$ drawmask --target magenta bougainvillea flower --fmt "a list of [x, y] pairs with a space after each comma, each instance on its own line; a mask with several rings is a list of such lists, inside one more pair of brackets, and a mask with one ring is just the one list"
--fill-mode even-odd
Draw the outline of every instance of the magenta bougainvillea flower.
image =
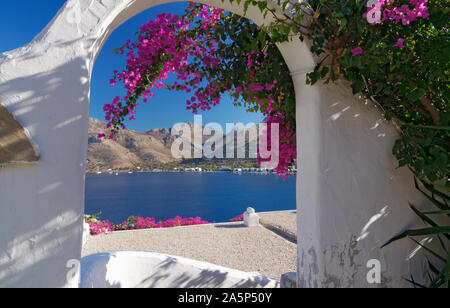
[[402, 38], [399, 38], [395, 45], [394, 46], [396, 47], [403, 48], [407, 47], [404, 45], [404, 41], [406, 41]]
[[230, 222], [236, 222], [243, 221], [244, 219], [244, 215], [242, 214], [238, 216], [231, 219], [230, 218]]
[[175, 217], [175, 218], [157, 222], [155, 218], [134, 217], [126, 221], [119, 225], [115, 225], [107, 221], [98, 221], [92, 222], [88, 221], [86, 222], [89, 226], [91, 235], [98, 235], [106, 233], [110, 233], [116, 231], [135, 230], [144, 229], [163, 228], [167, 228], [183, 226], [201, 225], [206, 224], [210, 224], [210, 222], [205, 221], [198, 217], [183, 218], [179, 216]]
[[363, 53], [362, 47], [358, 46], [359, 47], [354, 48], [352, 51], [353, 56], [362, 55]]
[[[427, 5], [428, 0], [410, 0], [409, 3], [399, 3], [395, 0], [379, 0], [369, 8], [368, 6], [367, 12], [362, 16], [365, 18], [372, 16], [375, 12], [381, 15], [381, 22], [385, 22], [387, 20], [391, 20], [398, 24], [400, 22], [404, 25], [408, 25], [412, 22], [416, 21], [420, 18], [425, 19], [429, 17], [429, 13]], [[398, 3], [400, 6], [394, 6]], [[375, 25], [378, 23], [373, 23], [371, 24]]]

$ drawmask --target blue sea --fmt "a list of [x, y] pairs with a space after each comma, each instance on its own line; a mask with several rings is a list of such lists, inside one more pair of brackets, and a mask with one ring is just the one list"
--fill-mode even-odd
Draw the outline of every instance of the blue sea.
[[292, 210], [296, 208], [296, 176], [289, 177], [286, 181], [275, 175], [220, 173], [184, 173], [125, 173], [117, 175], [104, 174], [98, 175], [90, 174], [86, 176], [86, 203], [85, 214], [95, 214], [102, 212], [100, 219], [119, 224], [131, 216], [153, 217], [159, 220], [165, 220], [176, 216], [187, 217], [199, 217], [210, 222], [227, 222], [232, 218], [241, 214], [249, 207], [253, 207], [259, 212], [269, 211]]

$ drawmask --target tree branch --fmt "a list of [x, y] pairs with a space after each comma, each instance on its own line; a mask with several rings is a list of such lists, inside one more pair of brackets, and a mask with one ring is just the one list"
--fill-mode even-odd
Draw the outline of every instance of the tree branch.
[[428, 98], [425, 96], [423, 96], [420, 100], [421, 103], [428, 112], [430, 115], [435, 125], [439, 125], [441, 120], [439, 111], [438, 111]]

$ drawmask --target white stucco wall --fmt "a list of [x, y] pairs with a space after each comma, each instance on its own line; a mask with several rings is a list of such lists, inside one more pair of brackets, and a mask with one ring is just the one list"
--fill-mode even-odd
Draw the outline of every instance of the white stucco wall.
[[[145, 9], [175, 0], [69, 0], [54, 19], [29, 45], [0, 55], [0, 101], [28, 131], [40, 149], [41, 159], [37, 166], [7, 168], [0, 171], [0, 287], [51, 287], [78, 286], [77, 278], [67, 281], [67, 261], [71, 259], [79, 260], [81, 256], [84, 198], [84, 172], [87, 148], [90, 78], [95, 60], [108, 36], [122, 23]], [[407, 277], [421, 267], [405, 262], [413, 247], [407, 242], [380, 251], [378, 247], [391, 236], [416, 222], [407, 207], [408, 201], [419, 202], [420, 197], [413, 189], [411, 174], [404, 170], [395, 170], [396, 163], [390, 152], [397, 134], [390, 125], [379, 120], [379, 112], [369, 105], [365, 105], [337, 86], [305, 86], [305, 74], [313, 68], [313, 59], [306, 45], [297, 41], [279, 46], [293, 75], [297, 95], [299, 163], [300, 170], [297, 189], [299, 233], [299, 286], [365, 286], [366, 264], [368, 259], [379, 258], [383, 266], [384, 286], [404, 285], [400, 277]], [[243, 10], [236, 4], [230, 5], [227, 1], [200, 1], [216, 5], [239, 14]], [[263, 21], [261, 14], [252, 7], [247, 16], [260, 25]], [[381, 218], [370, 224], [374, 218], [378, 213]]]
[[[422, 226], [409, 207], [409, 202], [420, 207], [427, 205], [422, 195], [415, 189], [412, 174], [407, 168], [397, 169], [398, 164], [391, 152], [398, 135], [393, 125], [386, 122], [373, 104], [352, 95], [350, 88], [342, 85], [299, 86], [299, 101], [297, 110], [299, 167], [297, 190], [298, 206], [298, 283], [300, 287], [411, 287], [404, 278], [414, 277], [419, 282], [423, 277], [424, 259], [420, 257], [422, 252], [408, 239], [380, 249], [389, 239], [407, 229]], [[381, 262], [381, 284], [368, 284], [366, 277], [370, 269], [366, 264], [373, 258]], [[304, 76], [297, 76], [298, 83], [303, 84]]]

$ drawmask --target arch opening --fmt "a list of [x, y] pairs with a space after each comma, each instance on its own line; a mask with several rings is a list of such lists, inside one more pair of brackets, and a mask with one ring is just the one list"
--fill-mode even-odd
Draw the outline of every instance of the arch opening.
[[[236, 210], [235, 215], [234, 213], [232, 217], [231, 215], [233, 214], [225, 214], [229, 216], [230, 217], [226, 217], [226, 220], [222, 220], [225, 219], [222, 217], [220, 222], [228, 222], [230, 218], [231, 218], [239, 214], [245, 210], [248, 205], [252, 205], [253, 207], [254, 202], [250, 202], [249, 200], [248, 204], [244, 204], [243, 202], [240, 208]], [[291, 198], [288, 199], [291, 201], [293, 201], [292, 204], [292, 208], [291, 206], [283, 208], [281, 206], [280, 210], [284, 210], [291, 209], [289, 216], [291, 220], [295, 220], [295, 215], [294, 211], [292, 211], [295, 207], [295, 199], [293, 200], [291, 200]], [[264, 212], [267, 210], [276, 210], [274, 204], [273, 207], [271, 207], [267, 208], [268, 204], [265, 204], [269, 202], [265, 202], [264, 204], [260, 204], [258, 208], [258, 206], [255, 206], [259, 211]], [[115, 173], [117, 169], [113, 168], [102, 168], [104, 169], [92, 170], [95, 171], [102, 172], [102, 174], [105, 173], [111, 173], [114, 179], [114, 173]], [[289, 247], [289, 252], [286, 252], [286, 255], [288, 255], [292, 257], [292, 253], [295, 253], [295, 257], [296, 255], [296, 247], [294, 250], [294, 246], [296, 246], [292, 243], [289, 243], [290, 249]], [[294, 194], [295, 192], [295, 178], [291, 178], [288, 182], [289, 182], [289, 187], [294, 190]], [[286, 270], [278, 273], [273, 276], [270, 277], [278, 279], [282, 276], [281, 275], [288, 271], [288, 268], [286, 268]], [[243, 259], [245, 256], [245, 251], [248, 250], [247, 247], [244, 246], [245, 249], [243, 250], [242, 255]], [[280, 251], [281, 254], [277, 257], [273, 259], [279, 259], [284, 257], [283, 253], [281, 252]], [[286, 198], [283, 199], [281, 195], [278, 201], [278, 202], [283, 203], [284, 201]], [[217, 227], [216, 230], [225, 230], [228, 228], [222, 227]], [[272, 183], [274, 183], [278, 186], [275, 187], [281, 188], [277, 180], [276, 180]], [[97, 211], [92, 211], [88, 213], [94, 213], [102, 211], [99, 208]], [[139, 169], [147, 169], [143, 167], [142, 163], [139, 167], [141, 168]], [[296, 256], [295, 259], [292, 260], [292, 263], [296, 264]], [[232, 263], [228, 263], [228, 259], [224, 264], [220, 264], [223, 265], [230, 264]], [[91, 136], [91, 138], [96, 139], [94, 142], [97, 142], [97, 140], [94, 136]], [[224, 104], [229, 103], [226, 99], [223, 103]], [[260, 175], [259, 183], [261, 183], [262, 179]], [[125, 174], [120, 175], [123, 177], [124, 177], [128, 176]], [[243, 182], [239, 185], [243, 185], [242, 187], [246, 186], [244, 184], [243, 186], [244, 182]], [[243, 177], [247, 176], [244, 171]], [[241, 198], [241, 199], [244, 198], [245, 200], [245, 196], [244, 194]], [[172, 254], [176, 255], [180, 255], [175, 252]], [[280, 243], [286, 239], [282, 239], [284, 240], [279, 240], [279, 241]], [[158, 9], [158, 12], [160, 8], [162, 11], [162, 8], [160, 6]], [[120, 30], [120, 27], [116, 29], [116, 31]], [[281, 191], [286, 192], [286, 188]], [[216, 221], [214, 220], [208, 219], [208, 221]], [[274, 238], [273, 240], [276, 241], [279, 239]], [[210, 246], [214, 246], [214, 244], [212, 242]], [[128, 173], [129, 170], [126, 170], [125, 173]], [[277, 202], [277, 200], [272, 200], [273, 202]], [[267, 192], [270, 190], [263, 189]], [[216, 237], [216, 235], [212, 234], [213, 237]], [[264, 274], [264, 269], [262, 269], [261, 270]], [[183, 102], [182, 98], [181, 100], [180, 98], [180, 102]], [[233, 234], [230, 234], [230, 239], [232, 235], [233, 237]], [[91, 93], [93, 96], [94, 92], [93, 94], [91, 89]], [[91, 113], [92, 111], [92, 104], [91, 106]], [[195, 182], [195, 179], [193, 179], [191, 180]], [[273, 188], [274, 190], [274, 191], [278, 188]], [[295, 229], [295, 226], [290, 226], [292, 227]], [[134, 170], [134, 172], [138, 171], [139, 170]], [[262, 199], [258, 202], [261, 203]], [[111, 97], [115, 96], [111, 94]], [[256, 189], [255, 191], [252, 193], [256, 193]], [[271, 196], [266, 196], [269, 197], [268, 199], [270, 199], [270, 197]], [[202, 216], [200, 217], [204, 218], [206, 217]], [[111, 73], [113, 70], [114, 69], [111, 69]], [[267, 265], [264, 267], [268, 268]], [[225, 185], [227, 180], [225, 180]], [[226, 187], [222, 188], [225, 189], [226, 189]], [[249, 189], [252, 189], [250, 186]], [[233, 230], [236, 231], [237, 231], [237, 229]], [[276, 255], [276, 252], [273, 253]], [[291, 270], [294, 270], [292, 267]], [[94, 69], [95, 71], [95, 67], [94, 65]], [[102, 176], [104, 175], [100, 175], [98, 176]], [[209, 183], [205, 183], [203, 184], [207, 184]], [[172, 186], [174, 185], [176, 184], [172, 184]], [[264, 201], [268, 201], [270, 200], [266, 200]], [[184, 217], [186, 216], [180, 215]], [[295, 234], [295, 230], [293, 231]], [[174, 244], [175, 246], [178, 244]], [[256, 159], [255, 162], [253, 163], [256, 163]], [[291, 193], [289, 194], [292, 194], [292, 190]], [[207, 195], [210, 197], [212, 196]], [[110, 44], [107, 45], [110, 46]], [[117, 58], [121, 59], [118, 57], [117, 57]], [[234, 118], [237, 119], [237, 118], [238, 117]], [[200, 167], [202, 167], [201, 164]], [[273, 176], [274, 178], [276, 177], [274, 176]], [[98, 61], [98, 56], [97, 59]], [[139, 110], [138, 113], [139, 115]], [[255, 167], [254, 165], [253, 168]], [[157, 193], [159, 192], [154, 192]], [[174, 213], [177, 214], [179, 213]], [[170, 217], [165, 217], [168, 218]], [[252, 267], [247, 267], [250, 268]]]

